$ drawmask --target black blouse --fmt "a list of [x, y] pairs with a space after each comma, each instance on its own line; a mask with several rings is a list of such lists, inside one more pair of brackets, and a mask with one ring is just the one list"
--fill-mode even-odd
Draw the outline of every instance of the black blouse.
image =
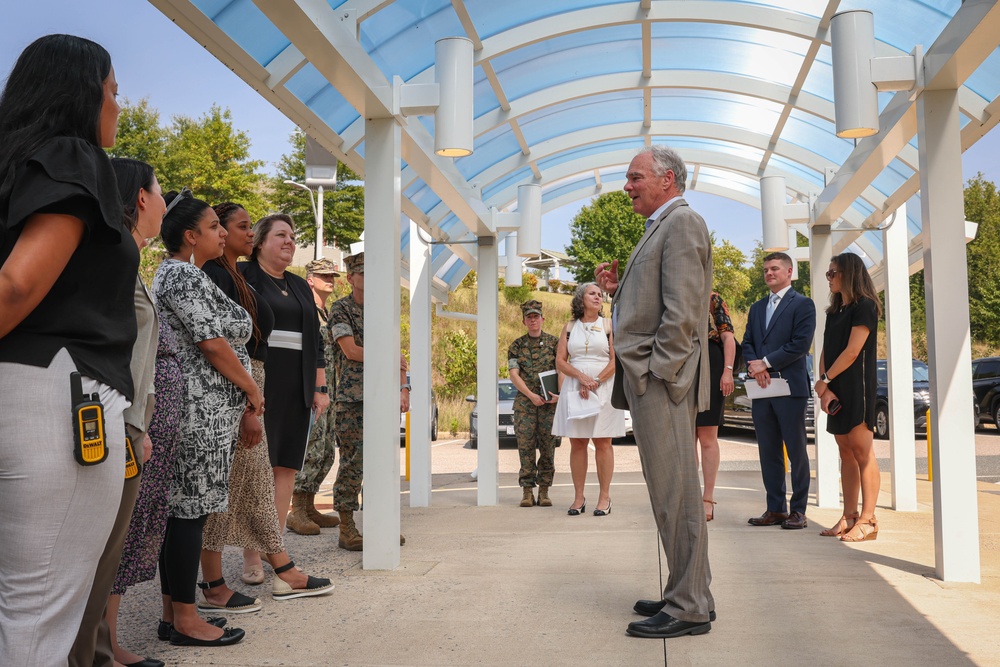
[[37, 213], [64, 214], [81, 219], [85, 227], [83, 239], [40, 304], [0, 342], [0, 360], [46, 368], [59, 350], [66, 347], [80, 373], [114, 388], [132, 401], [133, 391], [130, 362], [137, 331], [134, 301], [135, 281], [139, 263], [139, 249], [125, 226], [116, 176], [105, 151], [81, 139], [64, 137], [51, 139], [14, 172], [14, 184], [6, 209], [0, 212], [0, 265], [7, 260], [29, 217]]
[[[255, 288], [250, 284], [251, 293], [255, 301], [257, 317], [255, 324], [257, 330], [252, 335], [246, 346], [247, 351], [251, 358], [262, 362], [266, 361], [268, 348], [267, 341], [274, 326], [274, 315], [266, 300], [259, 297]], [[214, 261], [207, 261], [202, 268], [211, 280], [231, 299], [242, 306], [235, 282], [227, 270]]]

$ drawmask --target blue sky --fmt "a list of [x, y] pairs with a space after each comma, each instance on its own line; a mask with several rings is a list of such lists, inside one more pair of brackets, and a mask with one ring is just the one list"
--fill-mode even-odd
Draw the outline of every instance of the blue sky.
[[[145, 0], [23, 0], [5, 3], [3, 20], [0, 24], [0, 76], [5, 77], [20, 51], [38, 36], [58, 32], [78, 34], [103, 44], [112, 55], [121, 95], [135, 101], [145, 96], [160, 113], [164, 124], [174, 115], [201, 116], [213, 103], [231, 109], [234, 125], [252, 137], [252, 157], [266, 161], [268, 172], [289, 148], [288, 139], [295, 126], [220, 62]], [[691, 191], [686, 198], [705, 218], [720, 238], [728, 239], [748, 253], [761, 235], [759, 211], [731, 200]], [[981, 171], [988, 180], [1000, 183], [1000, 137], [996, 129], [963, 155], [963, 175], [966, 180]], [[586, 200], [552, 211], [543, 219], [542, 246], [560, 251], [569, 241], [569, 222]]]

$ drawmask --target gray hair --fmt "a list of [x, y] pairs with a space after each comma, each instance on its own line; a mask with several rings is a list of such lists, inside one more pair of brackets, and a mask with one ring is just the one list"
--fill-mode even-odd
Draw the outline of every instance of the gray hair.
[[[589, 286], [601, 287], [595, 282], [588, 282], [579, 285], [575, 290], [570, 305], [572, 318], [575, 320], [581, 319], [584, 314], [585, 310], [583, 302], [583, 297]], [[600, 316], [603, 311], [603, 305], [599, 312]]]
[[639, 151], [638, 155], [649, 153], [653, 160], [653, 168], [656, 176], [661, 177], [668, 171], [673, 171], [675, 179], [675, 184], [679, 194], [683, 194], [686, 189], [687, 168], [683, 160], [677, 152], [667, 146], [659, 144], [655, 144]]

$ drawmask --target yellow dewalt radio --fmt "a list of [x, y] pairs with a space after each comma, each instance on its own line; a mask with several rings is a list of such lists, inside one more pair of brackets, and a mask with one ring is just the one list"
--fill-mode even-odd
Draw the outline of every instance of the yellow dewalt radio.
[[83, 393], [81, 375], [74, 371], [71, 375], [72, 409], [74, 440], [74, 456], [80, 465], [87, 466], [99, 464], [106, 460], [108, 453], [103, 406], [97, 393], [89, 395]]
[[137, 457], [136, 458], [132, 440], [126, 433], [125, 442], [126, 458], [125, 479], [131, 479], [135, 477], [139, 474], [140, 470]]

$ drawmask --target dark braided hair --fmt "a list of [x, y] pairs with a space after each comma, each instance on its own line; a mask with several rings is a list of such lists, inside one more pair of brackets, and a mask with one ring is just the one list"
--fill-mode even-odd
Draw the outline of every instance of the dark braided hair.
[[[261, 333], [258, 327], [257, 299], [253, 291], [240, 271], [228, 261], [227, 256], [224, 254], [212, 261], [225, 269], [235, 284], [240, 304], [250, 315], [253, 325], [253, 339], [260, 341]], [[224, 202], [212, 207], [219, 219], [221, 225], [228, 230], [229, 223], [233, 215], [238, 211], [245, 209], [242, 205], [230, 202]]]

